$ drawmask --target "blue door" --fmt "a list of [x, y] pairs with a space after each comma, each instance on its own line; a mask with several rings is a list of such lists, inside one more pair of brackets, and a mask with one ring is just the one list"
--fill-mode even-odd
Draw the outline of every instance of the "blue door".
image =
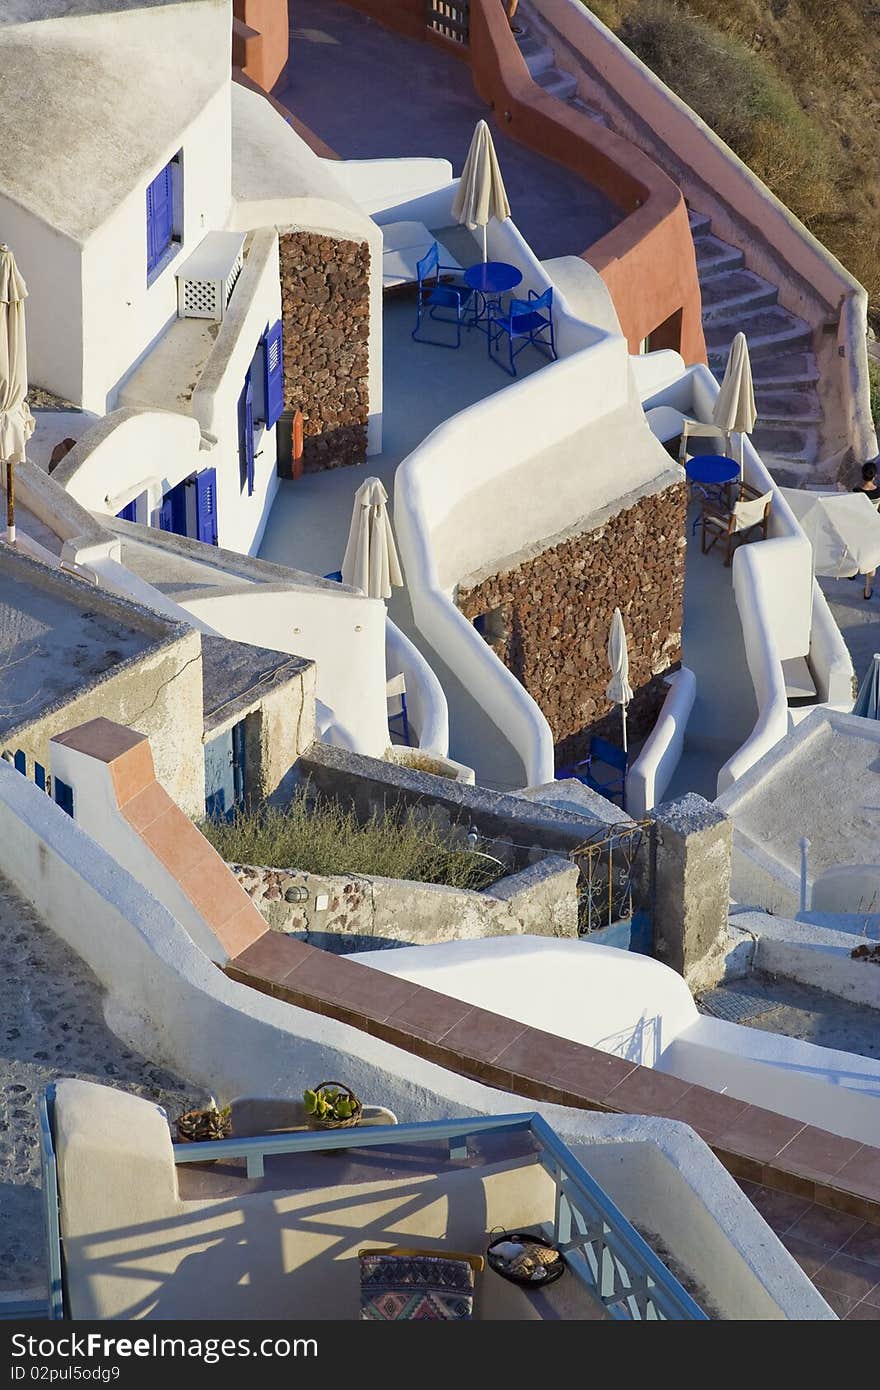
[[160, 512], [160, 529], [184, 536], [188, 535], [187, 528], [187, 521], [186, 494], [187, 480], [184, 480], [163, 496]]
[[206, 814], [210, 817], [222, 817], [228, 814], [235, 808], [235, 785], [233, 765], [233, 743], [232, 732], [230, 728], [206, 744], [204, 749], [205, 763]]
[[245, 721], [243, 720], [205, 744], [205, 776], [206, 814], [210, 817], [230, 817], [243, 802], [245, 791], [244, 739]]
[[238, 403], [240, 482], [242, 491], [246, 484], [249, 497], [254, 491], [254, 409], [252, 379], [249, 371]]
[[195, 476], [197, 539], [207, 544], [216, 545], [218, 540], [216, 494], [216, 470], [212, 468], [203, 470]]

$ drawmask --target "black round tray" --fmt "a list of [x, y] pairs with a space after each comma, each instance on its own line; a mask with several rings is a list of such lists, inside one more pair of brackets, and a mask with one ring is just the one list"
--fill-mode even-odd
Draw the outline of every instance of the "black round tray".
[[539, 1245], [547, 1249], [555, 1249], [553, 1243], [542, 1236], [524, 1232], [505, 1232], [496, 1236], [487, 1247], [486, 1257], [489, 1267], [508, 1281], [527, 1288], [542, 1288], [558, 1280], [565, 1273], [566, 1266], [561, 1252], [555, 1264], [542, 1267], [546, 1270], [544, 1277], [538, 1279], [521, 1276], [503, 1266], [494, 1253], [495, 1247], [507, 1241]]

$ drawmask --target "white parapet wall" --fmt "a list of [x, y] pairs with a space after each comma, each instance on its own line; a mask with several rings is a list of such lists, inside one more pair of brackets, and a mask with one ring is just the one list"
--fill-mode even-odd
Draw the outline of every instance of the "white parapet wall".
[[[520, 1022], [601, 1050], [864, 1143], [875, 1144], [880, 1136], [880, 1060], [816, 1046], [801, 1040], [700, 1016], [683, 977], [655, 959], [611, 947], [524, 935], [359, 953], [352, 957], [367, 966], [449, 995], [477, 1008], [492, 1009], [503, 998], [507, 1015]], [[552, 999], [553, 1021], [547, 1019], [547, 1000]]]
[[[570, 312], [563, 294], [553, 297], [559, 360], [445, 421], [399, 466], [395, 479], [395, 522], [416, 625], [431, 647], [447, 663], [515, 749], [524, 766], [529, 786], [553, 781], [554, 749], [552, 732], [540, 707], [456, 607], [453, 597], [456, 584], [471, 573], [488, 571], [519, 551], [535, 551], [582, 517], [612, 507], [656, 479], [659, 464], [638, 406], [625, 340], [589, 324]], [[513, 477], [533, 459], [545, 459], [593, 425], [604, 448], [615, 429], [629, 431], [623, 453], [628, 465], [611, 475], [600, 465], [592, 468], [585, 438], [578, 454], [583, 461], [577, 493], [550, 515], [557, 489], [548, 486], [544, 466], [541, 516], [519, 496], [524, 477]], [[552, 282], [510, 220], [489, 225], [489, 256], [518, 266], [523, 276], [522, 293], [545, 290]], [[498, 502], [487, 525], [485, 500], [491, 489]]]
[[[733, 556], [732, 581], [749, 669], [759, 713], [751, 734], [722, 767], [718, 776], [718, 794], [733, 784], [792, 728], [781, 661], [798, 656], [809, 656], [820, 702], [838, 708], [852, 701], [853, 665], [847, 649], [814, 576], [811, 545], [749, 438], [744, 439], [743, 478], [760, 493], [773, 492], [767, 540], [737, 548]], [[707, 367], [699, 364], [688, 368], [678, 379], [644, 401], [645, 410], [666, 405], [692, 418], [709, 422], [719, 386]]]
[[696, 697], [696, 678], [690, 668], [682, 667], [667, 677], [666, 682], [669, 688], [654, 727], [628, 771], [626, 780], [627, 808], [630, 815], [639, 820], [660, 801], [681, 759], [688, 720]]
[[5, 846], [4, 872], [12, 884], [94, 972], [105, 990], [108, 1021], [117, 1034], [157, 1062], [178, 1070], [222, 1099], [245, 1095], [297, 1097], [305, 1086], [325, 1076], [343, 1076], [368, 1103], [385, 1103], [402, 1121], [540, 1110], [622, 1210], [676, 1251], [723, 1316], [745, 1319], [833, 1319], [824, 1300], [701, 1140], [686, 1125], [648, 1118], [600, 1116], [532, 1102], [467, 1080], [357, 1030], [258, 993], [225, 977], [157, 900], [36, 787], [5, 764], [0, 764], [0, 835]]

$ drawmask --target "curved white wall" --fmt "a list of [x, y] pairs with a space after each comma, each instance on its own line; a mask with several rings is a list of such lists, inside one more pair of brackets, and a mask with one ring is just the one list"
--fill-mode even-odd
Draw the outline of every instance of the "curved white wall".
[[666, 678], [669, 689], [654, 727], [628, 771], [626, 779], [627, 811], [636, 819], [644, 817], [649, 810], [659, 803], [679, 763], [683, 750], [688, 721], [696, 696], [696, 677], [689, 668], [683, 666]]
[[446, 757], [449, 749], [449, 721], [447, 701], [441, 683], [422, 654], [400, 629], [387, 618], [385, 644], [386, 673], [389, 680], [398, 673], [405, 677], [408, 721], [415, 747]]

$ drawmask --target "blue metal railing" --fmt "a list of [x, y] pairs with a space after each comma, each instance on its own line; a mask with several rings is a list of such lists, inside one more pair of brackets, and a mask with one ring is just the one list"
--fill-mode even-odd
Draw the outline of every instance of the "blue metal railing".
[[[545, 1232], [565, 1254], [569, 1269], [616, 1320], [706, 1320], [705, 1313], [544, 1119], [536, 1113], [519, 1114], [318, 1131], [314, 1130], [214, 1141], [207, 1146], [211, 1160], [245, 1159], [248, 1177], [263, 1177], [266, 1157], [337, 1149], [351, 1150], [441, 1141], [448, 1146], [451, 1160], [468, 1158], [467, 1139], [497, 1132], [529, 1132], [538, 1145], [538, 1159], [557, 1185], [553, 1223], [545, 1223]], [[50, 1319], [64, 1317], [57, 1181], [52, 1126], [54, 1087], [48, 1087], [40, 1105], [44, 1208], [49, 1255]], [[205, 1144], [173, 1144], [175, 1164], [205, 1163]]]

